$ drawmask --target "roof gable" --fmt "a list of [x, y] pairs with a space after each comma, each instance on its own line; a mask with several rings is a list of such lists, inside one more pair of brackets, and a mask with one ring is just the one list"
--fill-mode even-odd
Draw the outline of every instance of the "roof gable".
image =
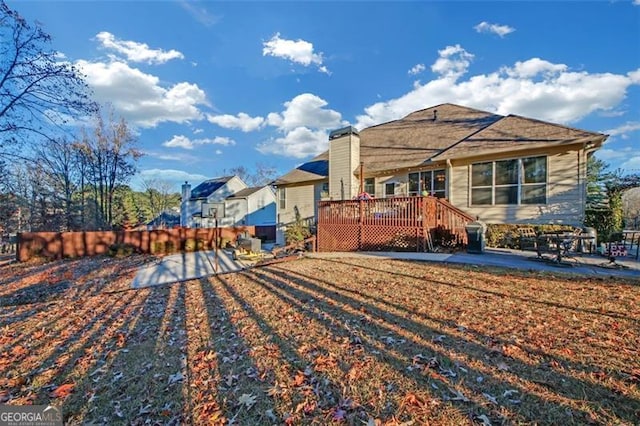
[[226, 176], [224, 177], [216, 178], [205, 181], [196, 186], [191, 192], [191, 199], [207, 198], [216, 191], [226, 184], [234, 176]]
[[328, 175], [329, 166], [328, 165], [328, 151], [327, 151], [315, 157], [308, 162], [304, 163], [277, 179], [274, 183], [277, 185], [326, 179]]
[[361, 160], [365, 163], [366, 170], [371, 173], [389, 169], [389, 165], [400, 168], [419, 166], [461, 140], [500, 120], [502, 116], [466, 107], [450, 104], [444, 104], [414, 112], [401, 119], [382, 124], [364, 129], [360, 133], [361, 142], [360, 149]]
[[260, 187], [249, 187], [241, 190], [227, 197], [227, 199], [242, 198], [246, 198], [255, 193], [266, 187], [262, 186]]

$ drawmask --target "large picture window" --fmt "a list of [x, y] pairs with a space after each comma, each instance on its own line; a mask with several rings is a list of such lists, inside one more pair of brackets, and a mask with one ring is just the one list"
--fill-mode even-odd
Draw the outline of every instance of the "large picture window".
[[446, 174], [444, 169], [440, 170], [426, 171], [421, 172], [409, 173], [408, 177], [409, 189], [408, 194], [411, 196], [415, 196], [422, 195], [423, 193], [440, 198], [444, 198], [446, 193]]
[[507, 205], [530, 204], [545, 204], [547, 188], [547, 158], [542, 156], [528, 158], [504, 160], [491, 162], [477, 163], [472, 165], [471, 178], [471, 205]]

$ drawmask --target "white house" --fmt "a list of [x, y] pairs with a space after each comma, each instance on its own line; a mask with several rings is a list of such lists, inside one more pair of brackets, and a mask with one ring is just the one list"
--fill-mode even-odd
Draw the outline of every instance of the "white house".
[[259, 226], [266, 226], [275, 225], [276, 217], [276, 200], [274, 191], [270, 186], [256, 187], [249, 187], [237, 176], [228, 176], [211, 179], [203, 182], [191, 190], [191, 186], [187, 181], [182, 187], [182, 197], [180, 221], [181, 226], [195, 228], [212, 227], [216, 224], [221, 227], [250, 225]]

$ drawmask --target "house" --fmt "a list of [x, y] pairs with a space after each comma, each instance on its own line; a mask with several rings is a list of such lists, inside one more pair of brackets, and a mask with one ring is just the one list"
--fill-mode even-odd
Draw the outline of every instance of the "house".
[[180, 212], [173, 208], [164, 210], [157, 216], [146, 224], [146, 229], [150, 230], [159, 229], [170, 229], [180, 225]]
[[193, 228], [214, 227], [216, 224], [221, 227], [250, 225], [259, 226], [274, 226], [276, 216], [276, 201], [274, 192], [271, 186], [255, 187], [249, 187], [237, 176], [227, 176], [212, 179], [202, 182], [191, 190], [191, 186], [187, 181], [182, 187], [182, 197], [180, 219], [180, 226]]
[[349, 200], [365, 192], [375, 197], [416, 196], [425, 194], [445, 198], [456, 207], [487, 223], [551, 223], [580, 225], [584, 217], [586, 193], [586, 167], [589, 156], [603, 144], [608, 136], [516, 115], [505, 116], [453, 104], [443, 104], [412, 113], [401, 119], [359, 130], [350, 126], [330, 133], [328, 150], [277, 179], [277, 241], [283, 242], [285, 228], [295, 220], [296, 212], [309, 224], [315, 224], [319, 200]]

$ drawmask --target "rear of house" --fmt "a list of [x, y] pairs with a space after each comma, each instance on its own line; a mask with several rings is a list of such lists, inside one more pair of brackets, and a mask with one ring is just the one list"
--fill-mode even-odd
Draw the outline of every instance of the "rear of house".
[[586, 197], [586, 167], [589, 156], [603, 144], [608, 136], [514, 115], [504, 116], [452, 104], [444, 104], [412, 113], [402, 119], [358, 131], [349, 127], [332, 132], [329, 138], [329, 150], [279, 178], [276, 183], [278, 189], [277, 232], [278, 242], [284, 242], [284, 230], [299, 214], [301, 219], [311, 224], [316, 222], [318, 200], [349, 200], [363, 191], [377, 198], [387, 197], [429, 195], [447, 199], [456, 207], [487, 223], [547, 223], [579, 225], [583, 222]]

